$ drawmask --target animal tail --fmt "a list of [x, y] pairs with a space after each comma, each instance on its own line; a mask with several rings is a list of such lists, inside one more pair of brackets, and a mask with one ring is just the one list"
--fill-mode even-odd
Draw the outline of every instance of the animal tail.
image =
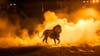
[[40, 36], [39, 31], [34, 32], [37, 34], [39, 38], [42, 38], [43, 36], [44, 35]]
[[44, 37], [43, 36], [43, 35], [39, 37], [40, 38]]

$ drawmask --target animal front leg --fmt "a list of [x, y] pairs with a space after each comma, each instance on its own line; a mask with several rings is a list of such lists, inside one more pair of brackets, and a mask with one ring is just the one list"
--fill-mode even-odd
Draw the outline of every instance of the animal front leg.
[[57, 41], [58, 39], [58, 43], [57, 44], [61, 43], [60, 42], [60, 39], [58, 37]]
[[48, 45], [47, 39], [47, 37], [45, 41]]

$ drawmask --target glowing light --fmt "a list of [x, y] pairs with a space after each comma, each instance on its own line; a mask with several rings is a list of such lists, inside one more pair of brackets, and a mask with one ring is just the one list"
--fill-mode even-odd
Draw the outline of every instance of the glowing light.
[[79, 10], [74, 14], [75, 22], [81, 18], [86, 19], [95, 18], [93, 19], [98, 19], [99, 17], [99, 15], [98, 11], [93, 8], [84, 8]]
[[85, 3], [85, 1], [82, 2]]
[[87, 13], [90, 15], [95, 15], [95, 10], [92, 8], [88, 8], [86, 12]]
[[91, 1], [94, 3], [95, 3], [95, 0]]
[[15, 6], [17, 4], [14, 3], [13, 5]]
[[96, 0], [97, 4], [99, 1], [100, 0]]
[[83, 1], [83, 3], [88, 3], [90, 1]]
[[100, 1], [98, 0], [92, 0], [93, 3], [98, 3]]
[[9, 5], [12, 6], [12, 3]]
[[10, 6], [16, 6], [16, 3], [10, 3]]

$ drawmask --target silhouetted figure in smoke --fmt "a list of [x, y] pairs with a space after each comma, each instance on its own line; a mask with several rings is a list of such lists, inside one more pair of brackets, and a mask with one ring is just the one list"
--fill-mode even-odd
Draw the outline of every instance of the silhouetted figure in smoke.
[[59, 25], [57, 25], [51, 30], [48, 29], [44, 31], [42, 37], [44, 36], [43, 41], [44, 43], [44, 40], [47, 44], [47, 41], [48, 37], [49, 37], [54, 40], [54, 41], [56, 45], [56, 40], [58, 40], [58, 45], [60, 43], [60, 39], [59, 39], [61, 31], [62, 31], [61, 28], [61, 26]]

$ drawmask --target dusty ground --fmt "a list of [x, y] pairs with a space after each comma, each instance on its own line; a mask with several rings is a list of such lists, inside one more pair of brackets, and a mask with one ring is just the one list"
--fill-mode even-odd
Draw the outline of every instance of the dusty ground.
[[92, 46], [82, 46], [78, 47], [74, 46], [68, 47], [51, 47], [47, 46], [49, 47], [39, 46], [31, 46], [29, 47], [18, 47], [4, 48], [0, 48], [0, 56], [100, 56], [100, 46], [90, 47]]

